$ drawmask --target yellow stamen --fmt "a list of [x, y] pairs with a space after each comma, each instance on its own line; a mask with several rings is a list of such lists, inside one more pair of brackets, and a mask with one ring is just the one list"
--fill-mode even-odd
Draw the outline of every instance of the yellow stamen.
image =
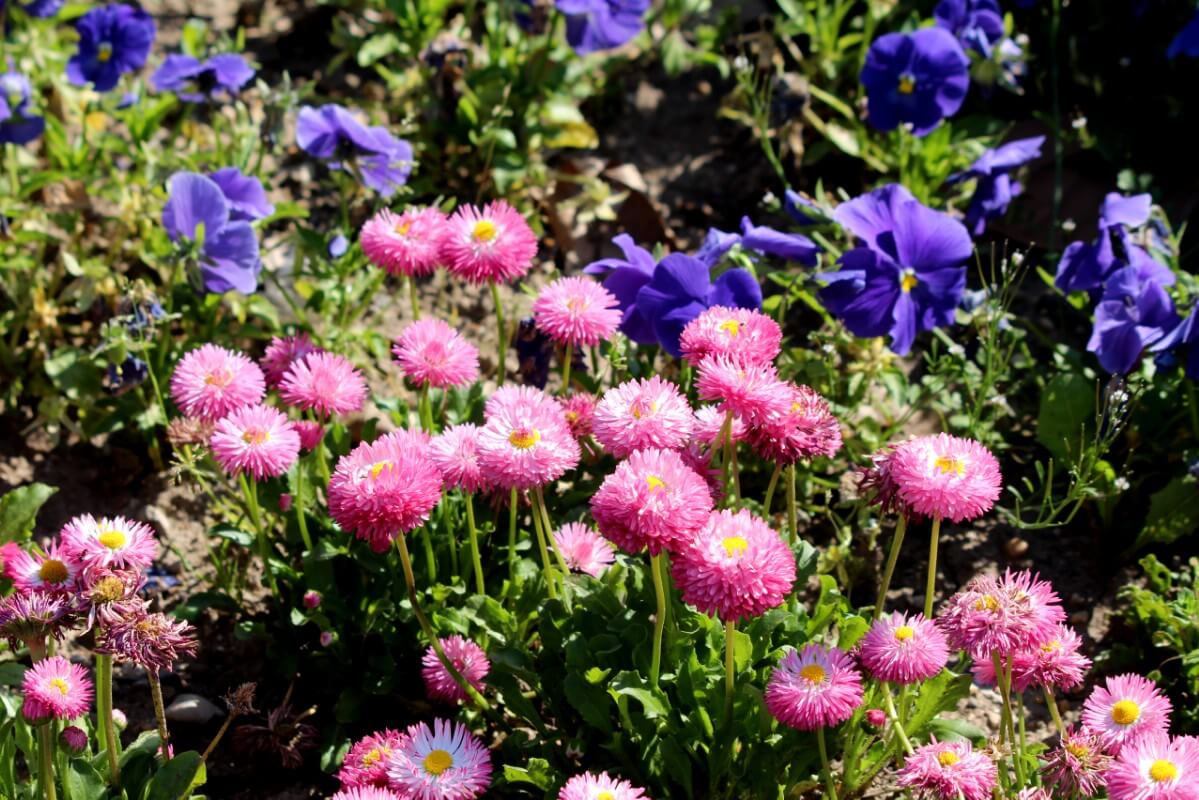
[[111, 550], [116, 550], [125, 546], [127, 539], [125, 533], [117, 530], [108, 530], [100, 532], [97, 538], [101, 545]]
[[916, 85], [914, 77], [906, 74], [900, 77], [898, 85], [898, 91], [902, 94], [909, 95], [914, 92]]
[[998, 600], [992, 595], [985, 595], [974, 602], [974, 607], [976, 611], [980, 611], [985, 610], [993, 612], [997, 611], [999, 608]]
[[438, 749], [430, 752], [424, 760], [423, 764], [426, 771], [434, 775], [440, 775], [453, 765], [453, 760], [451, 754], [447, 751]]
[[958, 763], [960, 759], [954, 752], [947, 750], [938, 754], [937, 759], [941, 766], [946, 767], [952, 766]]
[[541, 439], [541, 435], [538, 429], [516, 429], [511, 432], [508, 438], [511, 445], [516, 448], [522, 450], [526, 450], [531, 448], [537, 444]]
[[98, 45], [97, 52], [97, 60], [102, 63], [106, 63], [111, 59], [113, 47], [109, 42], [103, 42]]
[[1065, 745], [1065, 749], [1074, 756], [1080, 759], [1085, 758], [1090, 755], [1090, 750], [1086, 745], [1079, 743], [1072, 743]]
[[1130, 700], [1121, 700], [1112, 707], [1110, 714], [1113, 721], [1117, 724], [1125, 726], [1133, 724], [1139, 719], [1141, 712], [1138, 704]]
[[936, 459], [934, 463], [937, 470], [944, 474], [956, 473], [958, 477], [964, 476], [965, 470], [965, 464], [963, 460], [950, 456], [941, 456]]
[[1156, 782], [1161, 782], [1173, 780], [1178, 777], [1178, 770], [1175, 764], [1167, 760], [1159, 759], [1153, 762], [1149, 768], [1149, 777]]
[[1053, 640], [1041, 645], [1041, 650], [1046, 653], [1052, 653], [1061, 650], [1062, 648], [1060, 641], [1056, 640]]
[[824, 682], [826, 678], [826, 672], [820, 665], [814, 664], [810, 664], [800, 669], [800, 677], [806, 681], [815, 684]]
[[232, 382], [233, 378], [232, 371], [226, 368], [221, 368], [206, 375], [204, 380], [207, 385], [215, 386], [219, 388], [225, 388]]
[[363, 767], [369, 768], [383, 759], [385, 755], [390, 755], [390, 749], [376, 747], [363, 756], [362, 761]]
[[412, 224], [409, 220], [404, 222], [395, 226], [395, 231], [398, 235], [403, 236], [407, 236]]
[[741, 554], [748, 549], [748, 541], [744, 538], [739, 536], [724, 537], [722, 544], [728, 556], [733, 557]]
[[472, 232], [472, 236], [475, 241], [482, 242], [489, 242], [495, 239], [498, 231], [497, 226], [492, 222], [488, 220], [481, 220], [475, 223]]
[[270, 441], [270, 433], [265, 430], [247, 430], [243, 435], [243, 440], [246, 444], [257, 445], [262, 445]]
[[372, 465], [370, 472], [372, 479], [377, 479], [384, 470], [392, 468], [392, 462], [389, 460], [383, 460]]
[[656, 402], [652, 401], [646, 401], [639, 399], [630, 404], [630, 412], [635, 419], [640, 419], [646, 415], [650, 415], [656, 412]]
[[905, 271], [901, 277], [901, 288], [904, 293], [909, 293], [919, 284], [919, 280], [913, 271]]
[[739, 321], [735, 319], [729, 319], [720, 324], [718, 328], [723, 331], [734, 337], [738, 335], [741, 325]]
[[646, 483], [651, 491], [660, 490], [658, 489], [664, 490], [667, 488], [666, 484], [660, 477], [651, 474], [646, 477]]
[[913, 628], [904, 624], [894, 630], [894, 638], [899, 641], [904, 641], [912, 639], [915, 633]]
[[48, 685], [58, 690], [62, 696], [66, 697], [69, 693], [70, 687], [64, 678], [56, 677], [48, 680]]
[[605, 790], [601, 790], [596, 795], [595, 800], [615, 800], [615, 795], [611, 791]]
[[65, 582], [69, 577], [69, 571], [63, 562], [55, 559], [48, 559], [43, 562], [38, 571], [38, 576], [42, 582], [52, 584], [57, 584]]

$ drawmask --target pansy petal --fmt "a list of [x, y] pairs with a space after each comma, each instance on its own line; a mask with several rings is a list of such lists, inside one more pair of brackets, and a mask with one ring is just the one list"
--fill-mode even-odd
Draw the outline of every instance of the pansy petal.
[[229, 209], [220, 187], [208, 177], [196, 173], [182, 172], [172, 176], [169, 182], [169, 198], [163, 209], [162, 222], [172, 240], [183, 238], [195, 239], [197, 227], [203, 223], [206, 237], [214, 235], [224, 227], [229, 219]]

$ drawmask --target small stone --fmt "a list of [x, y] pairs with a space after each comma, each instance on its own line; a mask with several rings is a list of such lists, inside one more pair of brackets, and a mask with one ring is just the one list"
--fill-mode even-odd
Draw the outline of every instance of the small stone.
[[1023, 558], [1027, 553], [1029, 549], [1029, 544], [1025, 539], [1018, 537], [1013, 537], [1005, 541], [1003, 548], [1005, 555], [1012, 560]]
[[200, 695], [192, 694], [180, 694], [165, 710], [165, 715], [170, 721], [195, 724], [203, 724], [218, 716], [222, 716], [223, 712], [213, 703]]
[[1085, 627], [1088, 623], [1090, 619], [1090, 612], [1086, 610], [1081, 610], [1070, 614], [1069, 619], [1070, 625], [1074, 627]]

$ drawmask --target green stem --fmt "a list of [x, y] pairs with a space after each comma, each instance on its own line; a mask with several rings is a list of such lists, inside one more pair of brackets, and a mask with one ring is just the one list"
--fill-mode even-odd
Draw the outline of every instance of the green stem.
[[310, 553], [314, 550], [306, 521], [304, 496], [305, 492], [304, 477], [305, 465], [302, 459], [296, 463], [296, 495], [294, 499], [294, 505], [296, 510], [298, 527], [304, 544], [305, 550]]
[[516, 551], [517, 529], [518, 520], [517, 510], [518, 496], [516, 487], [512, 487], [510, 491], [509, 522], [508, 557], [510, 572], [510, 578], [515, 584], [516, 566], [517, 558]]
[[161, 754], [164, 762], [169, 760], [169, 733], [167, 725], [159, 675], [157, 669], [147, 670], [147, 676], [150, 686], [157, 726], [161, 742]]
[[1064, 738], [1066, 733], [1066, 728], [1063, 721], [1051, 688], [1046, 685], [1043, 688], [1048, 709], [1058, 731], [1060, 736]]
[[880, 586], [874, 614], [874, 618], [878, 619], [881, 615], [885, 605], [886, 596], [894, 573], [906, 529], [907, 520], [906, 516], [901, 515], [897, 522], [884, 572]]
[[837, 795], [836, 788], [832, 773], [827, 751], [824, 726], [817, 728], [817, 737], [818, 745], [822, 766], [822, 772], [830, 800], [837, 800]]
[[239, 476], [239, 480], [246, 502], [249, 516], [256, 533], [259, 552], [262, 563], [263, 572], [273, 593], [278, 594], [278, 589], [275, 577], [270, 562], [270, 545], [267, 532], [262, 523], [261, 515], [257, 497], [257, 487], [256, 480], [252, 478], [248, 479], [243, 471]]
[[932, 619], [936, 581], [937, 558], [941, 519], [938, 515], [933, 520], [930, 540], [929, 559], [924, 610], [924, 616], [928, 619]]
[[569, 392], [573, 355], [573, 346], [568, 343], [565, 348], [563, 367], [563, 372], [561, 394], [565, 397]]
[[725, 690], [724, 721], [727, 726], [731, 721], [734, 702], [735, 654], [735, 639], [736, 621], [726, 621], [725, 626]]
[[418, 321], [421, 317], [419, 298], [414, 277], [407, 275], [406, 281], [413, 319]]
[[550, 561], [545, 539], [544, 526], [541, 516], [535, 504], [535, 495], [530, 495], [533, 504], [532, 511], [534, 530], [542, 563], [548, 595], [552, 599], [557, 598], [556, 572]]
[[490, 285], [495, 311], [497, 327], [497, 384], [502, 386], [505, 380], [507, 345], [507, 332], [504, 319], [502, 299], [496, 282], [492, 281]]
[[455, 583], [459, 575], [459, 559], [457, 542], [455, 532], [450, 523], [449, 503], [447, 492], [443, 489], [441, 493], [441, 499], [440, 504], [441, 510], [442, 524], [449, 542], [451, 567], [451, 576]]
[[418, 412], [422, 428], [426, 433], [433, 434], [434, 430], [430, 400], [430, 385], [427, 381], [422, 385], [418, 401]]
[[793, 462], [787, 469], [787, 498], [789, 542], [793, 547], [797, 542], [798, 537], [797, 526], [796, 487], [796, 466]]
[[425, 554], [430, 581], [435, 583], [437, 572], [437, 561], [432, 542], [431, 536], [428, 530], [427, 526], [422, 526], [420, 533], [423, 549]]
[[96, 690], [97, 724], [100, 736], [100, 742], [106, 751], [109, 768], [108, 782], [111, 787], [118, 788], [120, 781], [120, 770], [118, 756], [119, 740], [112, 714], [113, 700], [113, 663], [111, 655], [96, 653]]
[[1027, 743], [1026, 732], [1025, 711], [1023, 693], [1021, 692], [1019, 697], [1019, 701], [1016, 706], [1019, 731], [1017, 754], [1015, 760], [1017, 776], [1021, 786], [1025, 784], [1024, 769], [1024, 755]]
[[53, 726], [49, 721], [38, 725], [39, 775], [39, 780], [45, 800], [56, 800], [57, 796], [53, 762], [55, 750], [55, 742]]
[[904, 727], [896, 710], [894, 702], [889, 685], [882, 684], [884, 701], [887, 710], [892, 722], [892, 727], [900, 741], [905, 753], [911, 755], [914, 751], [910, 741], [907, 737]]
[[473, 495], [465, 492], [466, 513], [468, 525], [469, 539], [477, 592], [485, 595], [485, 585], [473, 506]]
[[763, 518], [769, 520], [771, 513], [773, 497], [784, 466], [780, 463], [775, 466], [770, 479], [765, 495], [762, 512]]
[[542, 487], [538, 486], [534, 490], [534, 496], [536, 501], [535, 512], [541, 516], [547, 540], [564, 577], [570, 573], [570, 569], [553, 536], [553, 527], [550, 518]]
[[996, 687], [1001, 692], [1002, 706], [1002, 713], [1000, 733], [1000, 746], [1008, 741], [1008, 731], [1012, 729], [1010, 700], [1005, 681], [1004, 668], [998, 651], [993, 651], [991, 656], [996, 678]]
[[658, 688], [661, 664], [662, 642], [666, 612], [666, 596], [660, 569], [661, 554], [651, 556], [651, 574], [655, 591], [656, 601], [656, 613], [654, 621], [654, 628], [650, 674], [650, 681], [652, 688]]

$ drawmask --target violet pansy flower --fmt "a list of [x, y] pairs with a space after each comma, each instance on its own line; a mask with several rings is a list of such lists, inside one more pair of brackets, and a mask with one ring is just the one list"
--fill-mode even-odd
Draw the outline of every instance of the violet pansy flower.
[[681, 357], [679, 341], [683, 328], [705, 310], [716, 305], [737, 308], [760, 309], [762, 300], [761, 288], [754, 277], [746, 270], [737, 268], [727, 270], [714, 281], [711, 280], [711, 268], [699, 259], [683, 254], [675, 253], [666, 256], [657, 265], [650, 280], [637, 293], [636, 304], [642, 316], [651, 325], [658, 344], [675, 357]]
[[802, 234], [782, 232], [766, 226], [756, 226], [747, 216], [741, 219], [741, 231], [740, 243], [742, 247], [766, 255], [771, 255], [808, 266], [815, 266], [820, 249], [812, 240]]
[[20, 145], [35, 139], [43, 133], [45, 126], [44, 117], [34, 114], [32, 107], [32, 87], [28, 78], [14, 71], [10, 65], [9, 71], [0, 75], [0, 144], [9, 143]]
[[934, 9], [934, 17], [938, 26], [952, 33], [964, 47], [974, 50], [983, 56], [989, 56], [992, 45], [1004, 37], [1005, 32], [1002, 14], [997, 0], [941, 0]]
[[566, 16], [566, 33], [569, 44], [580, 55], [619, 47], [635, 37], [645, 27], [643, 17], [650, 5], [650, 0], [556, 0], [556, 9]]
[[741, 243], [742, 238], [739, 234], [725, 231], [710, 227], [700, 248], [696, 253], [694, 257], [711, 267], [715, 267], [733, 247]]
[[209, 177], [192, 172], [178, 172], [169, 181], [169, 198], [163, 210], [162, 222], [171, 240], [178, 243], [203, 241], [197, 254], [200, 282], [205, 291], [219, 294], [232, 289], [247, 295], [255, 291], [261, 264], [256, 234], [248, 221], [232, 219], [229, 204], [219, 185]]
[[1174, 59], [1180, 55], [1190, 58], [1199, 57], [1199, 11], [1196, 11], [1189, 21], [1176, 35], [1170, 43], [1167, 50], [1167, 58]]
[[211, 173], [207, 176], [221, 189], [229, 209], [229, 217], [231, 221], [253, 221], [269, 217], [275, 210], [274, 205], [269, 202], [261, 182], [255, 176], [245, 176], [237, 167], [226, 167]]
[[1134, 242], [1130, 230], [1144, 226], [1150, 218], [1151, 198], [1148, 194], [1126, 196], [1110, 192], [1105, 198], [1100, 213], [1098, 238], [1092, 242], [1072, 242], [1064, 251], [1057, 267], [1055, 284], [1062, 292], [1099, 290], [1112, 274], [1126, 266], [1134, 266], [1142, 278], [1149, 279], [1164, 286], [1173, 284], [1176, 278], [1170, 270], [1159, 262], [1144, 248]]
[[1021, 193], [1021, 184], [1010, 177], [1011, 171], [1040, 156], [1045, 137], [1040, 136], [1012, 141], [997, 148], [986, 150], [968, 169], [950, 176], [946, 183], [950, 185], [970, 179], [977, 179], [976, 188], [966, 213], [966, 224], [974, 236], [980, 236], [985, 230], [988, 221], [1000, 217], [1005, 214], [1012, 199]]
[[638, 292], [652, 277], [656, 264], [653, 255], [643, 248], [637, 246], [630, 235], [620, 234], [611, 240], [622, 252], [625, 258], [609, 258], [597, 260], [584, 268], [585, 273], [602, 277], [604, 287], [616, 297], [623, 314], [620, 329], [631, 341], [643, 344], [652, 344], [657, 342], [652, 325], [642, 314], [636, 302]]
[[392, 135], [384, 126], [365, 126], [345, 108], [331, 103], [318, 108], [310, 106], [301, 107], [297, 120], [296, 134], [298, 145], [313, 157], [324, 160], [331, 169], [348, 171], [360, 177], [364, 184], [385, 198], [394, 194], [407, 180], [413, 165], [413, 151], [409, 143]]
[[1177, 349], [1185, 349], [1185, 375], [1192, 380], [1199, 380], [1199, 304], [1196, 304], [1186, 318], [1156, 342], [1151, 345], [1149, 349], [1154, 352], [1165, 352]]
[[[55, 16], [64, 4], [64, 0], [28, 0], [25, 2], [16, 2], [15, 6], [28, 16], [36, 18], [47, 18]], [[5, 4], [4, 0], [0, 0], [0, 9], [4, 8]]]
[[1146, 277], [1135, 266], [1126, 266], [1113, 273], [1105, 283], [1103, 295], [1096, 306], [1093, 330], [1086, 350], [1095, 353], [1104, 370], [1114, 374], [1126, 374], [1133, 368], [1146, 348], [1161, 340], [1178, 327], [1179, 321], [1172, 302], [1162, 285], [1151, 277]]
[[911, 33], [892, 33], [881, 36], [871, 44], [860, 78], [868, 93], [868, 113], [870, 124], [882, 131], [894, 130], [902, 123], [911, 123], [915, 135], [922, 136], [935, 129], [942, 119], [953, 115], [961, 108], [969, 86], [969, 59], [953, 35], [939, 27], [921, 29]]
[[240, 54], [229, 53], [213, 56], [203, 61], [190, 55], [180, 54], [170, 54], [152, 76], [151, 83], [158, 92], [174, 92], [183, 102], [196, 103], [217, 99], [222, 96], [231, 98], [255, 76], [255, 71]]
[[67, 63], [67, 76], [71, 83], [78, 86], [84, 86], [90, 83], [96, 91], [105, 92], [114, 88], [122, 75], [140, 70], [147, 58], [154, 39], [156, 27], [153, 18], [145, 12], [125, 4], [114, 4], [93, 8], [77, 21], [76, 28], [79, 35], [78, 51]]

